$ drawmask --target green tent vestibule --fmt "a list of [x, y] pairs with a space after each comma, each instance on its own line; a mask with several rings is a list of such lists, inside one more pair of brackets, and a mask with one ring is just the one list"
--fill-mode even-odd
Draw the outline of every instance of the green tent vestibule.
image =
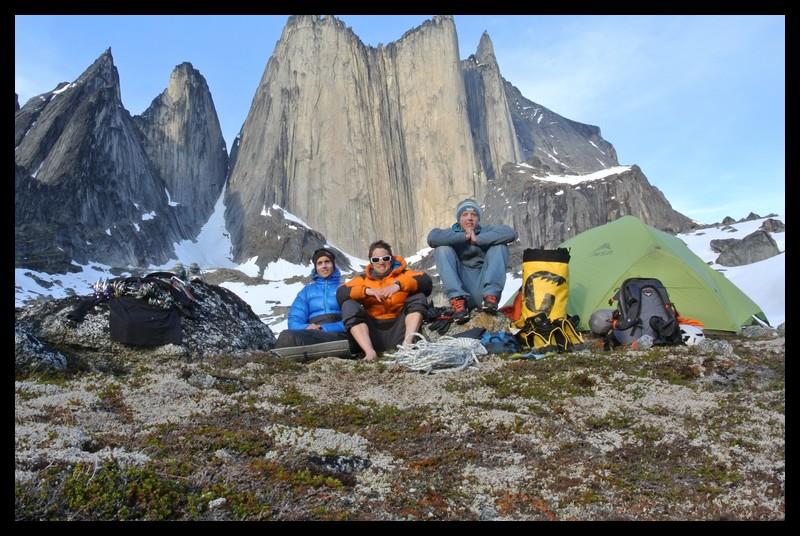
[[757, 324], [754, 316], [767, 323], [766, 318], [760, 307], [724, 276], [712, 268], [696, 255], [678, 238], [647, 225], [634, 216], [623, 216], [615, 221], [586, 231], [567, 240], [559, 245], [570, 250], [568, 314], [580, 316], [579, 330], [588, 330], [588, 321], [594, 310], [611, 308], [608, 301], [624, 280], [633, 277], [657, 278], [662, 282], [681, 316], [702, 321], [707, 330], [738, 332], [743, 326]]

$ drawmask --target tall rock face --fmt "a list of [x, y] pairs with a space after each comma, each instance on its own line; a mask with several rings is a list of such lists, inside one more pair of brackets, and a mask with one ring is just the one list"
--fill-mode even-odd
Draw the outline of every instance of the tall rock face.
[[259, 255], [258, 245], [267, 229], [261, 213], [275, 203], [298, 216], [340, 248], [361, 255], [371, 241], [380, 238], [389, 241], [399, 254], [408, 255], [422, 247], [429, 228], [448, 224], [454, 204], [466, 196], [482, 197], [486, 180], [473, 148], [453, 17], [435, 17], [387, 46], [367, 47], [340, 21], [331, 17], [297, 16], [290, 17], [265, 71], [244, 124], [226, 192], [226, 221], [233, 240], [237, 259]]
[[584, 174], [619, 165], [614, 147], [602, 138], [598, 127], [573, 121], [563, 117], [540, 105], [525, 98], [516, 87], [504, 80], [506, 94], [519, 144], [525, 161], [537, 159], [548, 169], [559, 173]]
[[196, 236], [211, 214], [224, 186], [228, 162], [227, 152], [212, 98], [205, 79], [190, 63], [184, 63], [173, 69], [167, 89], [155, 99], [142, 115], [133, 117], [134, 123], [140, 132], [146, 154], [157, 172], [164, 181], [171, 202], [176, 203], [175, 210], [182, 227], [182, 235], [189, 237]]
[[22, 140], [25, 136], [35, 124], [40, 115], [50, 101], [64, 90], [65, 87], [70, 85], [66, 82], [60, 82], [53, 91], [31, 98], [21, 109], [17, 101], [15, 109], [15, 148], [19, 146]]
[[674, 234], [694, 228], [692, 220], [673, 210], [661, 191], [650, 184], [638, 166], [617, 167], [593, 174], [581, 176], [556, 176], [542, 172], [527, 164], [520, 165], [508, 164], [503, 168], [503, 176], [491, 184], [485, 199], [484, 220], [488, 223], [505, 223], [519, 231], [519, 246], [553, 248], [568, 238], [594, 227], [613, 221], [624, 215], [634, 215], [649, 225]]
[[506, 162], [519, 162], [523, 160], [521, 151], [517, 138], [505, 91], [504, 82], [501, 76], [489, 35], [483, 32], [476, 54], [461, 62], [468, 105], [468, 115], [476, 152], [479, 157], [487, 179], [495, 179]]
[[139, 265], [165, 262], [173, 252], [172, 244], [183, 237], [175, 212], [169, 204], [164, 182], [155, 171], [143, 148], [132, 119], [121, 103], [118, 74], [109, 48], [73, 83], [59, 85], [55, 91], [32, 98], [15, 116], [15, 137], [20, 136], [15, 151], [15, 262], [17, 266], [50, 271], [74, 270], [68, 259], [83, 263], [94, 261], [116, 266]]

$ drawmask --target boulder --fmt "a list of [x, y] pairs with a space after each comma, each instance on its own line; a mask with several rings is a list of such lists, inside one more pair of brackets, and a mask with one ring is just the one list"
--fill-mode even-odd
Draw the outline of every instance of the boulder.
[[785, 232], [785, 224], [781, 221], [773, 218], [769, 218], [762, 223], [760, 229], [770, 233]]
[[15, 325], [15, 370], [24, 373], [63, 370], [67, 367], [67, 359], [62, 353], [54, 349], [48, 344], [41, 341], [30, 333], [30, 328], [22, 325]]
[[760, 217], [758, 214], [751, 212], [749, 214], [743, 221], [752, 221], [756, 220], [761, 219], [761, 215]]
[[748, 338], [774, 338], [778, 337], [779, 333], [776, 329], [770, 327], [760, 326], [748, 326], [743, 328], [741, 332], [741, 336]]
[[777, 327], [777, 331], [778, 333], [781, 337], [785, 337], [785, 322], [783, 322]]
[[774, 256], [780, 253], [777, 244], [767, 231], [759, 229], [749, 235], [726, 248], [717, 259], [716, 262], [723, 266], [740, 266], [760, 261]]
[[722, 340], [713, 340], [705, 337], [696, 347], [702, 351], [707, 353], [711, 353], [728, 357], [734, 354], [734, 348], [728, 341]]
[[727, 216], [721, 221], [722, 225], [730, 225], [736, 223], [736, 220], [729, 216]]
[[712, 250], [717, 253], [722, 253], [733, 245], [740, 241], [739, 239], [712, 239], [709, 245]]
[[91, 369], [104, 370], [129, 360], [143, 358], [197, 360], [217, 355], [240, 355], [245, 352], [270, 350], [274, 345], [275, 337], [268, 326], [263, 324], [247, 303], [226, 288], [208, 284], [198, 279], [191, 282], [190, 288], [198, 303], [191, 311], [191, 316], [181, 316], [182, 344], [151, 347], [136, 347], [124, 345], [111, 339], [109, 333], [110, 302], [101, 302], [95, 305], [79, 323], [67, 317], [85, 298], [76, 296], [48, 301], [17, 310], [15, 317], [16, 361], [18, 373], [43, 367], [56, 369], [65, 367], [70, 361], [84, 365]]

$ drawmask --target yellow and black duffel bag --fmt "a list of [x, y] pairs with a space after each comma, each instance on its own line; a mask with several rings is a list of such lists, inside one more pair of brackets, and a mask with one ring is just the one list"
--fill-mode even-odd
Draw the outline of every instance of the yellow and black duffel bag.
[[583, 343], [583, 339], [574, 327], [577, 323], [577, 319], [570, 319], [567, 314], [567, 308], [569, 292], [569, 252], [565, 247], [551, 250], [527, 248], [523, 253], [523, 280], [520, 318], [513, 324], [521, 330], [517, 335], [523, 345], [537, 350], [562, 352], [572, 350]]

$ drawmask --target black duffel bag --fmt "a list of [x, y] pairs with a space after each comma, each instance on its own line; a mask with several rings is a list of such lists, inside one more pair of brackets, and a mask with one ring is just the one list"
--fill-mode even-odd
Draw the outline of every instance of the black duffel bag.
[[144, 300], [130, 296], [120, 296], [110, 300], [110, 339], [125, 344], [139, 346], [157, 346], [167, 344], [174, 344], [178, 345], [182, 344], [181, 321], [177, 307], [171, 307], [167, 309], [154, 306]]

